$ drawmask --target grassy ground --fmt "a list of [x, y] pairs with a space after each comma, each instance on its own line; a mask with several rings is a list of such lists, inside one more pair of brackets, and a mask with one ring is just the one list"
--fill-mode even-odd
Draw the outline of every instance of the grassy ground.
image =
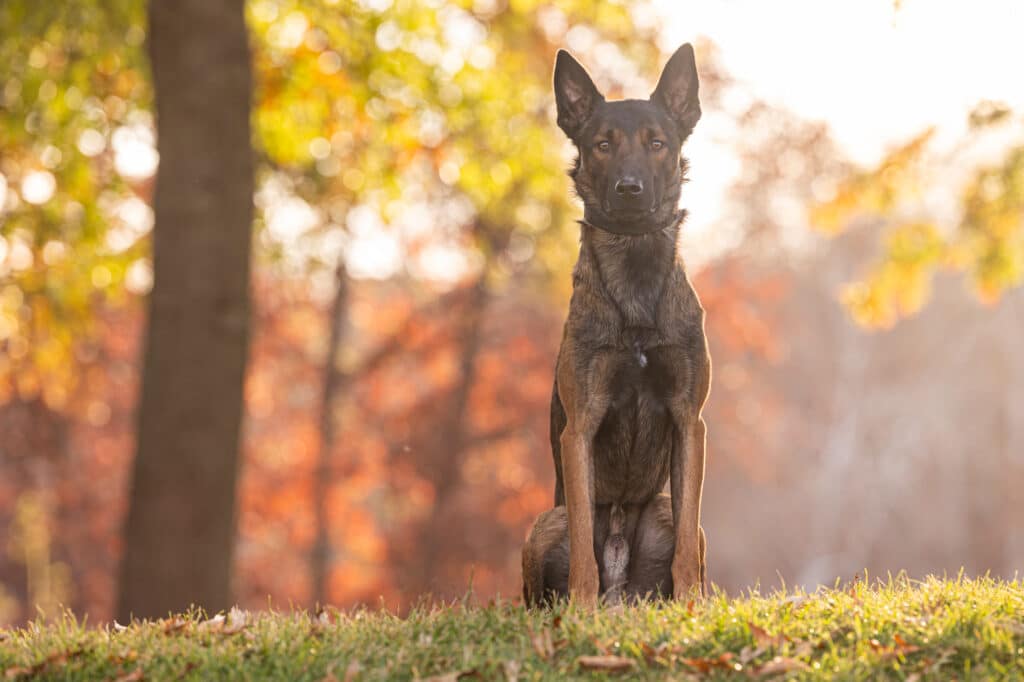
[[197, 615], [129, 626], [87, 627], [68, 617], [55, 624], [34, 624], [19, 630], [0, 630], [0, 670], [4, 680], [42, 679], [65, 680], [301, 680], [324, 681], [435, 678], [446, 682], [461, 679], [512, 680], [624, 677], [690, 679], [762, 678], [767, 679], [1024, 679], [1024, 585], [1020, 582], [897, 580], [869, 587], [861, 583], [833, 590], [728, 599], [721, 594], [701, 604], [670, 603], [588, 613], [564, 605], [549, 611], [530, 611], [509, 603], [478, 607], [465, 604], [418, 609], [405, 618], [375, 611], [325, 612], [320, 615], [234, 612], [206, 621]]

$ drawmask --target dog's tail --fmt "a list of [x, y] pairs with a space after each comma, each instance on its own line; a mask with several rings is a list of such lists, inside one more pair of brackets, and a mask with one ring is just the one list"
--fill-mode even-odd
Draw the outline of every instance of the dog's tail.
[[605, 587], [605, 601], [610, 605], [619, 604], [622, 600], [624, 588], [627, 581], [630, 555], [629, 545], [625, 536], [625, 512], [621, 504], [613, 503], [609, 512], [609, 532], [603, 548], [602, 576]]

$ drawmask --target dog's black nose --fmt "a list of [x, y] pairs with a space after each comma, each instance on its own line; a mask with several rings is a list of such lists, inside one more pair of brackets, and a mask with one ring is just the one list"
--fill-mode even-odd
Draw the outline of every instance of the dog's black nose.
[[616, 193], [620, 195], [631, 195], [635, 196], [641, 194], [643, 191], [643, 184], [640, 179], [630, 176], [626, 176], [616, 182], [615, 189]]

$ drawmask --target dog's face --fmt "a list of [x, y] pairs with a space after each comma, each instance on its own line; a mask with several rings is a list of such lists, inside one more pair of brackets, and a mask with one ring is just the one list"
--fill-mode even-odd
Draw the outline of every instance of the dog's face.
[[697, 76], [692, 45], [686, 44], [679, 48], [666, 65], [655, 90], [648, 100], [606, 101], [582, 66], [565, 50], [558, 52], [554, 74], [554, 86], [559, 125], [577, 147], [578, 156], [571, 174], [586, 210], [587, 219], [601, 227], [612, 226], [616, 232], [639, 234], [670, 222], [677, 210], [683, 174], [683, 163], [680, 156], [682, 144], [692, 131], [700, 117]]

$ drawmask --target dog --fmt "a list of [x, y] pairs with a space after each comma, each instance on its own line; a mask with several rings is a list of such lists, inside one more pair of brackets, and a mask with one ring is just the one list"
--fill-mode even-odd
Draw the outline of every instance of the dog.
[[[648, 100], [606, 101], [584, 68], [564, 49], [557, 54], [553, 80], [558, 124], [578, 150], [570, 175], [584, 207], [579, 257], [573, 273], [573, 292], [556, 366], [551, 409], [551, 440], [556, 476], [554, 509], [538, 518], [523, 551], [524, 597], [530, 605], [565, 593], [585, 606], [594, 606], [602, 593], [610, 601], [647, 592], [682, 599], [706, 594], [706, 539], [700, 523], [706, 432], [702, 411], [710, 389], [711, 365], [704, 330], [704, 311], [677, 254], [678, 235], [686, 213], [678, 205], [687, 167], [680, 150], [699, 120], [698, 79], [692, 45], [684, 43], [669, 60]], [[660, 496], [667, 483], [671, 496]]]

